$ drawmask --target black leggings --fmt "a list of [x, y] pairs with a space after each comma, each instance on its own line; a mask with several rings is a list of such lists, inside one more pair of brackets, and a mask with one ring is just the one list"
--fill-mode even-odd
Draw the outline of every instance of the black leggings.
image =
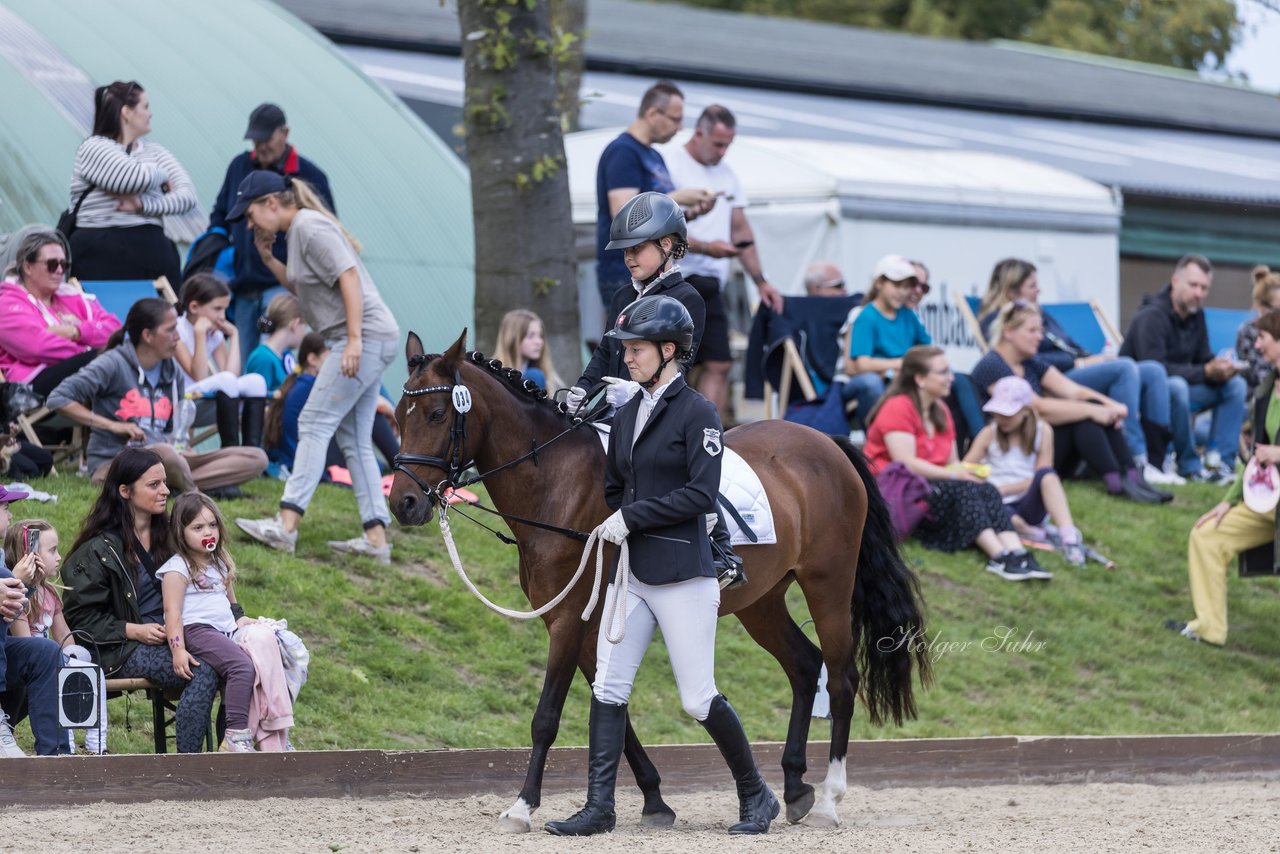
[[206, 734], [209, 728], [213, 702], [219, 686], [219, 676], [208, 664], [192, 668], [193, 677], [189, 682], [174, 672], [171, 653], [167, 645], [139, 645], [130, 655], [122, 667], [113, 675], [126, 678], [145, 678], [157, 685], [167, 688], [183, 688], [182, 693], [177, 705], [175, 730], [178, 751], [182, 753], [197, 753], [202, 751]]
[[1065, 477], [1075, 470], [1079, 461], [1083, 460], [1092, 470], [1101, 475], [1112, 473], [1124, 474], [1134, 466], [1132, 455], [1127, 445], [1122, 429], [1104, 427], [1091, 419], [1055, 427], [1054, 468]]
[[160, 225], [141, 225], [131, 227], [91, 228], [79, 227], [72, 234], [70, 241], [74, 275], [82, 282], [124, 280], [153, 280], [164, 275], [175, 290], [181, 290], [181, 263], [177, 248], [165, 235]]
[[65, 379], [74, 374], [87, 365], [98, 355], [99, 351], [91, 349], [53, 364], [47, 366], [31, 380], [32, 389], [43, 398], [47, 398], [52, 391]]

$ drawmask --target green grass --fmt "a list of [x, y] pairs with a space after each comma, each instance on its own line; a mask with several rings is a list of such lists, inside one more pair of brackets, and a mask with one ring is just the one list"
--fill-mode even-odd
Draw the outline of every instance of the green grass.
[[[1144, 507], [1107, 497], [1095, 484], [1070, 484], [1071, 503], [1087, 539], [1117, 561], [1118, 569], [1074, 569], [1052, 554], [1042, 559], [1057, 575], [1051, 583], [1008, 583], [984, 571], [977, 551], [943, 555], [908, 545], [907, 556], [920, 574], [934, 643], [936, 683], [921, 699], [919, 719], [900, 727], [872, 727], [859, 709], [853, 737], [868, 738], [1026, 734], [1117, 734], [1276, 731], [1280, 713], [1268, 690], [1280, 680], [1280, 588], [1274, 580], [1229, 580], [1231, 637], [1225, 650], [1191, 643], [1162, 628], [1164, 619], [1192, 617], [1186, 578], [1186, 536], [1194, 519], [1219, 498], [1220, 489], [1188, 486], [1169, 507]], [[286, 618], [313, 652], [310, 679], [299, 699], [294, 741], [305, 749], [527, 746], [530, 720], [540, 691], [548, 638], [540, 621], [519, 623], [494, 614], [471, 596], [453, 573], [436, 524], [417, 529], [392, 529], [396, 563], [386, 568], [364, 559], [336, 560], [324, 543], [358, 533], [352, 493], [322, 485], [304, 523], [296, 557], [283, 556], [233, 535], [233, 553], [240, 567], [239, 597], [249, 614]], [[742, 714], [753, 740], [784, 740], [791, 696], [780, 669], [731, 617], [719, 625], [716, 681]], [[648, 743], [701, 742], [706, 734], [682, 712], [662, 644], [655, 641], [642, 668], [631, 705], [639, 734]], [[516, 550], [455, 515], [454, 528], [464, 564], [482, 592], [507, 607], [528, 608], [518, 586]], [[61, 497], [56, 505], [16, 504], [15, 520], [43, 514], [55, 524], [68, 547], [95, 493], [85, 480], [61, 475], [38, 484]], [[112, 752], [148, 752], [151, 744], [149, 708], [142, 699], [110, 701]], [[222, 504], [227, 518], [272, 514], [282, 485], [262, 480], [248, 486], [249, 498]], [[558, 744], [585, 744], [588, 690], [580, 677], [570, 693]], [[1018, 651], [990, 648], [1001, 626], [1015, 629], [1013, 638], [1043, 645]], [[801, 622], [807, 617], [798, 589], [792, 588], [792, 611]], [[814, 738], [825, 737], [825, 724], [815, 723]]]

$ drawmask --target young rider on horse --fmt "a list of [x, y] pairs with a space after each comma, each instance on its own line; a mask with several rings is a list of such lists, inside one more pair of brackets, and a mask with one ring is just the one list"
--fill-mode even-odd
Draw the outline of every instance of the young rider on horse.
[[[696, 353], [705, 325], [705, 305], [700, 295], [682, 276], [674, 261], [683, 257], [688, 249], [686, 223], [683, 210], [670, 196], [655, 192], [645, 192], [631, 199], [621, 208], [611, 224], [609, 250], [623, 250], [625, 262], [632, 276], [632, 289], [622, 288], [615, 293], [608, 317], [615, 320], [625, 307], [638, 297], [665, 295], [679, 301], [689, 313], [693, 323], [692, 353]], [[635, 382], [626, 380], [622, 343], [606, 334], [596, 348], [583, 374], [567, 395], [566, 402], [572, 411], [585, 401], [588, 390], [601, 381], [607, 382], [606, 399], [618, 409], [635, 394], [639, 387]], [[723, 518], [718, 515], [711, 534], [714, 562], [723, 587], [736, 587], [747, 582], [741, 559], [734, 553]]]
[[[623, 344], [629, 374], [642, 390], [620, 408], [612, 424], [606, 467], [606, 501], [616, 510], [600, 527], [602, 539], [628, 546], [630, 571], [617, 558], [605, 601], [591, 701], [588, 796], [586, 807], [570, 818], [545, 824], [552, 834], [579, 836], [611, 831], [615, 827], [614, 787], [626, 729], [627, 705], [636, 673], [655, 628], [661, 627], [684, 710], [702, 723], [726, 759], [736, 783], [740, 801], [740, 821], [728, 830], [734, 834], [765, 834], [780, 805], [760, 775], [740, 720], [726, 698], [716, 688], [713, 669], [720, 592], [704, 527], [706, 514], [715, 511], [723, 447], [716, 408], [686, 384], [677, 363], [691, 357], [695, 326], [685, 306], [670, 296], [643, 297], [623, 309], [608, 337]], [[623, 639], [614, 645], [607, 637], [618, 593], [625, 596]]]

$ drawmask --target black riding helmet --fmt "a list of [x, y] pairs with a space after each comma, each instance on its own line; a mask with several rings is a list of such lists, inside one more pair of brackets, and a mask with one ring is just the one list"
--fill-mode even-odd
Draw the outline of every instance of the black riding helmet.
[[[661, 276], [669, 260], [683, 258], [688, 249], [686, 219], [683, 210], [670, 196], [656, 192], [645, 192], [634, 197], [624, 204], [611, 223], [608, 250], [619, 250], [633, 247], [652, 240], [663, 255], [663, 261], [656, 271], [642, 283], [647, 286]], [[662, 249], [661, 238], [668, 236], [673, 237], [673, 246], [669, 253]]]
[[661, 356], [661, 343], [671, 342], [676, 345], [675, 359], [686, 362], [692, 356], [694, 324], [689, 312], [679, 300], [665, 295], [656, 295], [641, 298], [631, 303], [620, 312], [614, 327], [605, 335], [620, 341], [642, 340], [658, 344], [660, 363], [658, 369], [650, 379], [641, 385], [651, 388], [670, 360]]

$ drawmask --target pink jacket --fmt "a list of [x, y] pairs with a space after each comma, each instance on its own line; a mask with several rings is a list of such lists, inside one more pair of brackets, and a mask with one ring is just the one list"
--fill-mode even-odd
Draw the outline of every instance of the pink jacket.
[[111, 334], [121, 327], [121, 320], [103, 309], [94, 297], [83, 295], [68, 284], [61, 285], [54, 297], [51, 315], [55, 318], [69, 313], [80, 321], [81, 340], [73, 341], [48, 331], [51, 322], [37, 302], [20, 283], [7, 280], [0, 284], [0, 370], [7, 381], [28, 383], [47, 366], [76, 355], [90, 348], [99, 349], [104, 346]]
[[235, 633], [235, 640], [253, 660], [256, 676], [249, 712], [249, 725], [260, 752], [284, 752], [289, 728], [293, 726], [293, 709], [292, 700], [285, 678], [281, 655], [274, 629], [269, 623], [264, 622], [244, 627]]

